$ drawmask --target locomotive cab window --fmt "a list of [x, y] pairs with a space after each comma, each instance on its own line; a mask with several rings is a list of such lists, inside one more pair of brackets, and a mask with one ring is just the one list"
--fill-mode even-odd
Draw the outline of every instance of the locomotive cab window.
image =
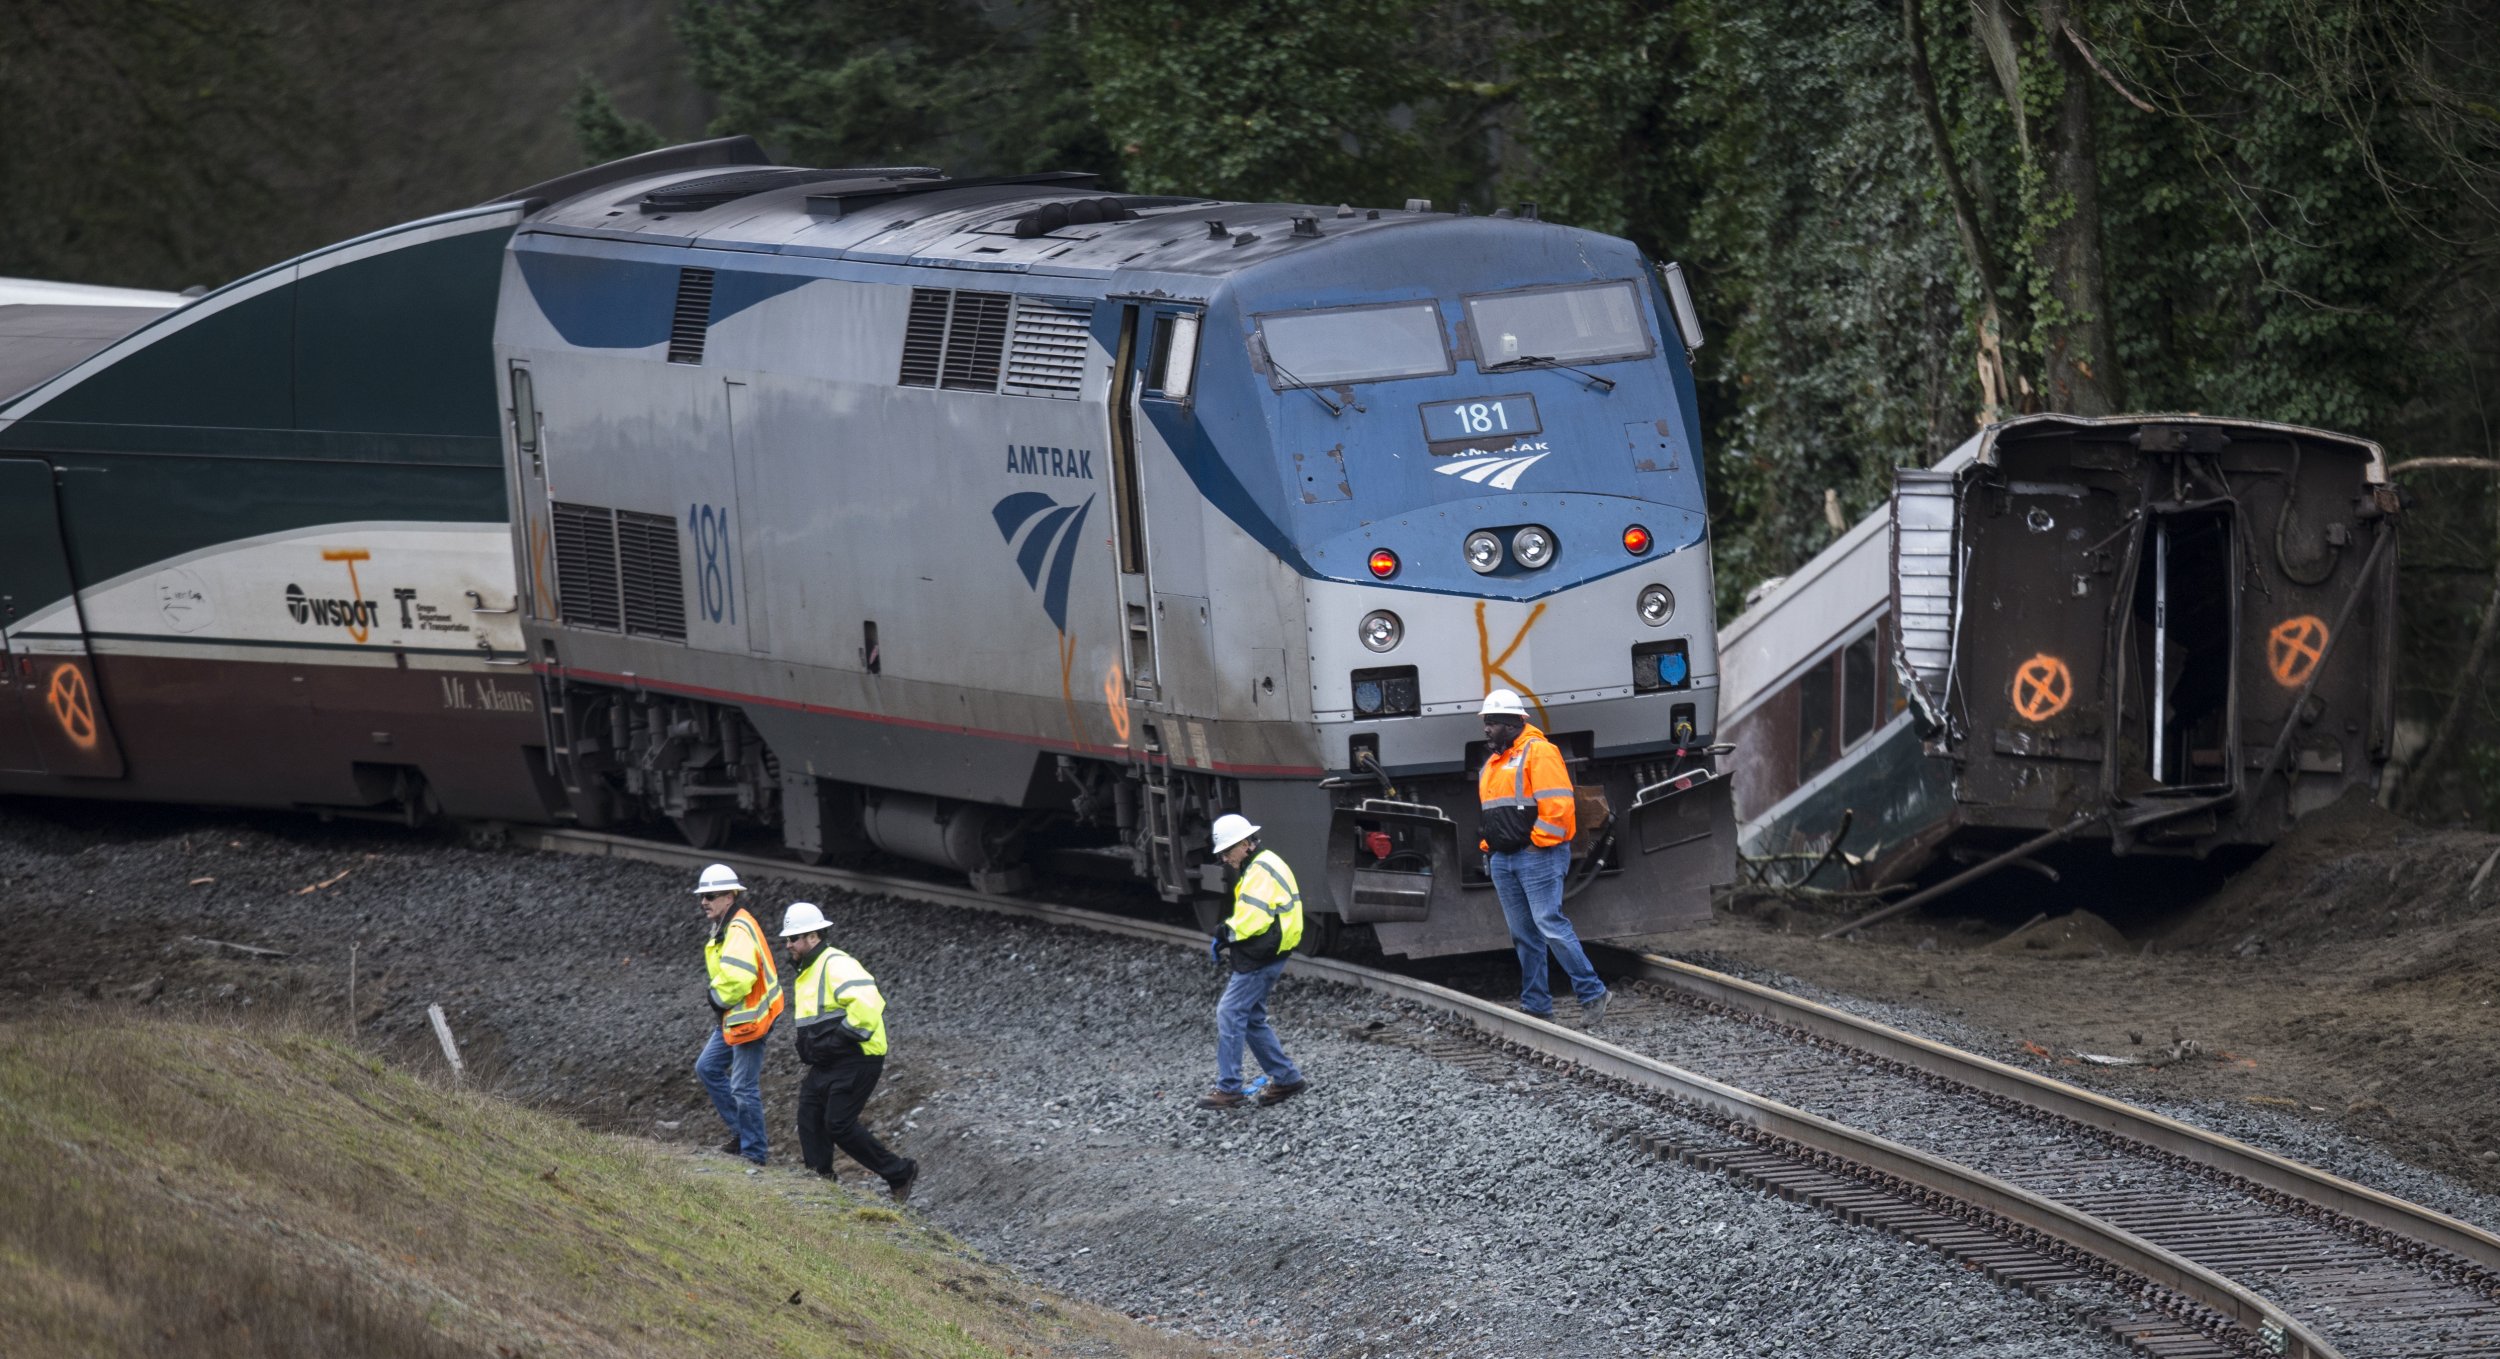
[[1546, 362], [1567, 364], [1645, 358], [1653, 349], [1638, 295], [1631, 282], [1612, 282], [1468, 297], [1466, 304], [1479, 369], [1491, 370], [1505, 365], [1530, 366]]
[[1454, 371], [1437, 304], [1426, 301], [1275, 314], [1258, 319], [1259, 334], [1269, 362], [1271, 383], [1275, 390], [1448, 374]]
[[1148, 392], [1176, 401], [1186, 401], [1191, 395], [1201, 317], [1196, 312], [1159, 314], [1155, 321], [1147, 385]]

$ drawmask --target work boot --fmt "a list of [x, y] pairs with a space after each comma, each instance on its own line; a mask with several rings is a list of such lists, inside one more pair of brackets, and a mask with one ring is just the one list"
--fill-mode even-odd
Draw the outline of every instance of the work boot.
[[741, 1139], [736, 1136], [732, 1136], [719, 1146], [718, 1150], [722, 1153], [735, 1156], [743, 1154], [743, 1145]]
[[1197, 1107], [1204, 1109], [1228, 1109], [1240, 1107], [1248, 1101], [1248, 1097], [1240, 1091], [1231, 1091], [1215, 1088], [1208, 1091], [1196, 1101]]
[[889, 1188], [892, 1201], [899, 1205], [907, 1203], [919, 1172], [919, 1167], [915, 1161], [908, 1164], [901, 1178], [889, 1181]]
[[1611, 991], [1602, 993], [1595, 1000], [1582, 1003], [1580, 1007], [1584, 1030], [1594, 1030], [1604, 1019], [1611, 996]]
[[1291, 1083], [1271, 1083], [1262, 1090], [1257, 1097], [1256, 1103], [1263, 1107], [1279, 1104], [1304, 1090], [1307, 1086], [1307, 1080], [1298, 1080]]

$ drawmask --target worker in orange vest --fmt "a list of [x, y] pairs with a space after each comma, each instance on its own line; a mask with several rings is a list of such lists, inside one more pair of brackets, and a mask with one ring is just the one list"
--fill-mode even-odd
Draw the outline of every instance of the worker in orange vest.
[[1548, 984], [1548, 953], [1568, 974], [1586, 1027], [1594, 1028], [1604, 1017], [1610, 993], [1589, 960], [1561, 906], [1576, 823], [1576, 801], [1569, 773], [1558, 748], [1527, 720], [1527, 711], [1517, 692], [1497, 687], [1486, 698], [1479, 712], [1490, 753], [1479, 778], [1481, 847], [1524, 973], [1519, 1008], [1534, 1016], [1551, 1019], [1553, 999]]
[[717, 863], [704, 869], [694, 890], [711, 930], [704, 951], [707, 979], [706, 998], [719, 1020], [694, 1065], [696, 1073], [731, 1136], [721, 1149], [760, 1166], [767, 1162], [768, 1150], [760, 1082], [765, 1040], [786, 1005], [774, 957], [754, 916], [738, 903], [746, 889], [731, 867]]

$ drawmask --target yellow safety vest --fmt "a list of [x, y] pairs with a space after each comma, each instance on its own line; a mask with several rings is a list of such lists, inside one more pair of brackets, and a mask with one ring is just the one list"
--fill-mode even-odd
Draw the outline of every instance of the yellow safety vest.
[[1278, 957], [1297, 948], [1303, 934], [1303, 908], [1297, 882], [1284, 860], [1272, 851], [1262, 850], [1244, 866], [1234, 889], [1233, 910], [1225, 925], [1231, 939], [1236, 942], [1255, 938], [1274, 925], [1281, 931], [1277, 944]]
[[863, 1056], [882, 1056], [888, 1052], [887, 1037], [883, 1015], [885, 1004], [873, 977], [854, 957], [827, 945], [807, 965], [796, 980], [796, 1027], [805, 1030], [821, 1023], [842, 1022], [848, 1035], [858, 1042]]
[[765, 1037], [785, 1006], [775, 961], [753, 916], [741, 906], [706, 944], [704, 953], [711, 994], [726, 1009], [721, 1017], [725, 1042], [735, 1046]]

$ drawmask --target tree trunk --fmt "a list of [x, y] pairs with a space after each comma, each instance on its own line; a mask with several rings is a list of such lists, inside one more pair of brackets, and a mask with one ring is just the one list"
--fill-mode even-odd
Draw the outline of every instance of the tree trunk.
[[1980, 285], [1981, 298], [1976, 356], [1981, 390], [1981, 407], [1977, 422], [1983, 425], [1997, 421], [2018, 398], [2004, 358], [1999, 303], [2003, 293], [2003, 274], [1983, 228], [1974, 196], [1960, 170], [1947, 126], [1943, 118], [1930, 63], [1921, 0], [1901, 0], [1911, 82], [1930, 135], [1962, 245]]
[[2071, 21], [2068, 0], [2035, 0], [2032, 16], [2050, 54], [2060, 85], [2056, 101], [2038, 127], [2037, 165], [2043, 177], [2042, 209], [2046, 216], [2037, 261], [2047, 281], [2052, 304], [2035, 336], [2043, 353], [2044, 401], [2048, 409], [2096, 417], [2124, 409], [2125, 391], [2115, 349], [2106, 282], [2098, 204], [2093, 101], [2095, 77], [2087, 61], [2066, 31]]

